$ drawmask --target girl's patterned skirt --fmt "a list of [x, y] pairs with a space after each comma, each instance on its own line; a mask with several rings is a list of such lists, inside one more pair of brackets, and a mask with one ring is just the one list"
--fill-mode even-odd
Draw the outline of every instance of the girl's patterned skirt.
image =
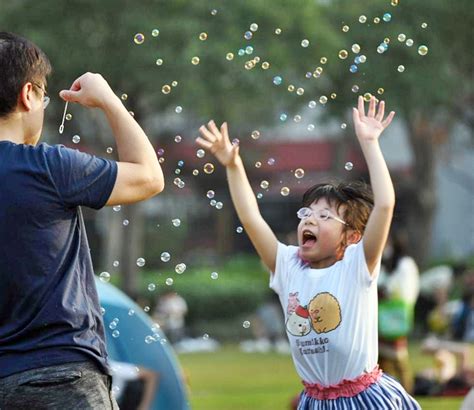
[[305, 388], [301, 394], [298, 406], [298, 410], [388, 410], [421, 410], [419, 405], [403, 388], [396, 380], [385, 374], [377, 367], [371, 373], [367, 373], [354, 380], [345, 380], [336, 385], [326, 387], [316, 384], [311, 384], [304, 382]]

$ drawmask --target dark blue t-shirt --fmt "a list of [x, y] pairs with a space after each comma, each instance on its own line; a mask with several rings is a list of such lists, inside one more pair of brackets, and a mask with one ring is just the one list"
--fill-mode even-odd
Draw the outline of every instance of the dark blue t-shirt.
[[117, 175], [117, 163], [58, 145], [54, 146], [43, 144], [32, 146], [0, 141], [0, 378], [25, 370], [68, 362], [93, 361], [106, 373], [110, 373], [107, 362], [104, 327], [99, 305], [89, 247], [80, 206], [85, 206], [98, 209], [104, 206], [112, 191]]

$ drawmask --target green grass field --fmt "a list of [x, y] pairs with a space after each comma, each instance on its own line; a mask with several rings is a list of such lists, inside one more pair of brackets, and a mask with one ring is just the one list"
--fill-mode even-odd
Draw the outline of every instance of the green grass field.
[[[300, 392], [302, 387], [300, 380], [297, 376], [290, 356], [273, 353], [243, 353], [235, 346], [226, 346], [217, 352], [184, 354], [178, 355], [189, 385], [189, 396], [191, 404], [193, 410], [288, 410], [291, 398]], [[423, 409], [430, 410], [458, 410], [463, 398], [418, 398], [419, 402]], [[411, 353], [412, 363], [415, 371], [431, 365], [430, 358], [420, 354], [417, 348], [412, 348]]]

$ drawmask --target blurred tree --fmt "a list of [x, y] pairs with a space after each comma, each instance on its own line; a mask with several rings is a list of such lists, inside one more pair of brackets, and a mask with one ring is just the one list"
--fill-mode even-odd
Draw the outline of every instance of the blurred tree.
[[[237, 1], [143, 0], [139, 2], [128, 0], [82, 0], [64, 1], [0, 0], [0, 24], [2, 28], [22, 34], [39, 44], [49, 55], [55, 70], [49, 89], [51, 94], [70, 85], [74, 78], [86, 71], [101, 72], [119, 95], [128, 94], [124, 103], [145, 128], [154, 143], [164, 147], [178, 132], [185, 138], [193, 137], [199, 125], [211, 118], [232, 122], [233, 135], [243, 139], [257, 126], [278, 124], [280, 113], [296, 114], [312, 99], [329, 115], [343, 117], [354, 103], [353, 85], [358, 84], [360, 93], [370, 92], [377, 95], [377, 88], [385, 88], [383, 96], [406, 123], [414, 154], [413, 183], [410, 189], [413, 205], [406, 218], [412, 234], [415, 255], [420, 263], [426, 258], [435, 206], [434, 174], [437, 146], [446, 141], [454, 121], [464, 121], [472, 127], [472, 112], [467, 107], [472, 98], [472, 55], [468, 52], [472, 23], [472, 8], [468, 0], [446, 3], [441, 0], [404, 3], [393, 8], [388, 0], [350, 2], [346, 0], [292, 1], [241, 0]], [[120, 238], [124, 230], [118, 230], [106, 241], [122, 243], [121, 264], [126, 291], [135, 291], [135, 261], [142, 253], [141, 244], [143, 221], [142, 206], [124, 207], [122, 218], [131, 220], [127, 239]], [[82, 138], [95, 153], [103, 153], [112, 140], [100, 116], [72, 107], [76, 119], [66, 126], [69, 133], [77, 129], [96, 138]], [[353, 43], [359, 44], [368, 61], [359, 65], [357, 74], [348, 72], [355, 54], [350, 50]], [[396, 39], [400, 32], [415, 41], [411, 48]], [[63, 107], [56, 102], [49, 118], [60, 118]], [[375, 50], [385, 37], [391, 41], [382, 55]], [[418, 55], [417, 48], [424, 43], [430, 48], [426, 56]], [[141, 45], [134, 42], [135, 33], [142, 33], [145, 38]], [[338, 52], [343, 49], [348, 51], [348, 59], [339, 59]], [[274, 76], [282, 76], [282, 85], [273, 85]], [[319, 96], [327, 96], [328, 104], [320, 104]], [[391, 21], [385, 22], [382, 15], [391, 12]], [[180, 116], [173, 112], [178, 105], [184, 110]], [[361, 14], [367, 17], [366, 23], [358, 23]], [[406, 66], [403, 74], [396, 71], [399, 65]], [[199, 57], [199, 64], [192, 64], [193, 57]], [[164, 86], [169, 86], [169, 93], [162, 92]], [[286, 91], [291, 84], [296, 91]], [[341, 30], [346, 23], [350, 31]], [[425, 20], [428, 28], [420, 28]]]

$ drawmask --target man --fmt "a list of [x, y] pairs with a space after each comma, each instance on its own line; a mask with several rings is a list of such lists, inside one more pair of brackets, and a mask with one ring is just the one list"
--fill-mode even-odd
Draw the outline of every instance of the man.
[[163, 174], [153, 148], [146, 135], [100, 75], [87, 73], [75, 80], [70, 89], [61, 91], [60, 95], [63, 100], [102, 110], [114, 134], [120, 161], [116, 162], [96, 157], [57, 145], [37, 144], [42, 130], [45, 109], [49, 101], [46, 80], [52, 69], [45, 54], [32, 42], [11, 33], [0, 32], [0, 332], [0, 409], [44, 408], [91, 409], [116, 409], [117, 405], [111, 394], [111, 380], [105, 343], [104, 328], [94, 281], [94, 274], [80, 206], [98, 209], [102, 207], [135, 202], [146, 199], [162, 191], [164, 186]]

